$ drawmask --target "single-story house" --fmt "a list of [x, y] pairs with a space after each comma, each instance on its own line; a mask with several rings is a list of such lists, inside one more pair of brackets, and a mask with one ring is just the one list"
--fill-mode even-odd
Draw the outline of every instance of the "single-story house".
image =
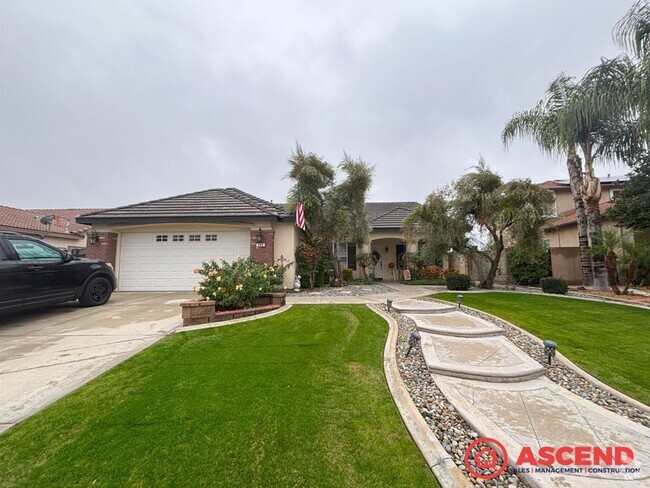
[[[78, 217], [77, 222], [84, 225], [92, 225], [93, 230], [87, 248], [87, 256], [105, 260], [113, 264], [118, 280], [118, 289], [124, 291], [142, 291], [191, 290], [196, 283], [196, 277], [191, 270], [207, 260], [222, 258], [226, 260], [250, 256], [259, 261], [288, 263], [295, 261], [295, 249], [303, 232], [295, 225], [295, 215], [286, 211], [283, 204], [275, 204], [234, 188], [218, 188], [89, 213]], [[380, 259], [375, 271], [376, 278], [398, 279], [397, 272], [391, 273], [391, 262], [397, 267], [401, 253], [417, 249], [404, 242], [400, 224], [416, 202], [386, 202], [367, 204], [373, 227], [369, 242], [362, 251], [379, 253]], [[342, 267], [356, 269], [356, 247], [341, 242], [337, 247]], [[295, 265], [285, 273], [285, 286], [292, 288], [295, 277]]]
[[15, 232], [35, 237], [62, 250], [78, 255], [83, 255], [86, 247], [87, 234], [91, 226], [75, 222], [75, 218], [81, 214], [98, 211], [97, 209], [21, 209], [5, 206], [0, 206], [0, 230]]

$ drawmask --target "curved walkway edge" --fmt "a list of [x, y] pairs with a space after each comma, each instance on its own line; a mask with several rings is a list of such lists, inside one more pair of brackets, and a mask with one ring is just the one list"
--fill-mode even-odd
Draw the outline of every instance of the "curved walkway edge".
[[[647, 405], [619, 391], [594, 377], [585, 371], [557, 350], [556, 355], [556, 359], [573, 371], [601, 389], [624, 401], [630, 405], [646, 413], [650, 413], [650, 406]], [[500, 317], [481, 310], [463, 305], [463, 308], [484, 314], [509, 325], [540, 345], [540, 348], [543, 347], [543, 340], [518, 326]]]
[[275, 310], [252, 316], [238, 318], [230, 320], [190, 326], [182, 327], [182, 326], [175, 330], [176, 333], [179, 333], [218, 327], [252, 321], [265, 318], [282, 313], [290, 309], [293, 305], [287, 304]]
[[385, 377], [395, 404], [408, 431], [440, 485], [444, 488], [468, 488], [472, 486], [467, 478], [457, 466], [452, 458], [442, 446], [425, 421], [411, 398], [403, 382], [398, 368], [395, 354], [398, 334], [398, 326], [394, 319], [376, 306], [368, 304], [369, 308], [382, 317], [388, 323], [389, 331], [384, 350], [384, 356], [383, 360]]

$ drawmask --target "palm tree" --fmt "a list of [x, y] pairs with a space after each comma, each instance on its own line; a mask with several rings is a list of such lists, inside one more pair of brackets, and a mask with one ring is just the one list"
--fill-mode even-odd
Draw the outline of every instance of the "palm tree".
[[[597, 159], [614, 161], [624, 159], [638, 153], [645, 145], [641, 139], [636, 114], [629, 101], [637, 79], [636, 67], [625, 55], [610, 60], [604, 59], [577, 83], [565, 75], [561, 75], [548, 87], [546, 96], [533, 111], [516, 114], [506, 126], [501, 137], [506, 144], [514, 137], [531, 136], [544, 151], [550, 153], [566, 153], [572, 193], [574, 198], [578, 223], [583, 279], [589, 276], [587, 247], [585, 241], [585, 224], [581, 222], [580, 207], [584, 206], [590, 245], [598, 250], [602, 241], [602, 227], [600, 211], [601, 186], [599, 179], [595, 176], [594, 165]], [[591, 254], [594, 289], [607, 290], [607, 274], [604, 255], [594, 250]], [[580, 164], [577, 149], [581, 150], [584, 169]]]
[[582, 274], [582, 283], [589, 286], [593, 284], [593, 275], [584, 202], [582, 195], [582, 162], [576, 150], [576, 144], [564, 142], [568, 139], [560, 133], [561, 129], [559, 125], [560, 112], [566, 103], [567, 96], [573, 88], [569, 78], [560, 76], [549, 86], [545, 99], [540, 101], [534, 108], [523, 112], [516, 113], [506, 125], [502, 133], [502, 139], [506, 147], [516, 138], [531, 137], [541, 150], [549, 155], [566, 154], [566, 164], [569, 175], [570, 187], [575, 205]]

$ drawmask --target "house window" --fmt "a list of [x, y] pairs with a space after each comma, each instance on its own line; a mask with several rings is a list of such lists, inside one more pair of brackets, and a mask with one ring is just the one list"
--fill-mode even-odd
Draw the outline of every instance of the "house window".
[[184, 240], [184, 235], [173, 235], [173, 242], [183, 242]]
[[166, 235], [157, 235], [156, 237], [156, 241], [159, 242], [167, 242], [168, 240], [168, 236]]
[[610, 199], [613, 199], [620, 195], [620, 194], [622, 190], [618, 189], [611, 189], [610, 192]]
[[206, 234], [205, 239], [205, 241], [217, 241], [217, 234]]
[[197, 242], [201, 241], [201, 235], [194, 235], [190, 234], [189, 237], [189, 241], [192, 242]]
[[544, 247], [547, 249], [549, 249], [551, 246], [551, 240], [549, 239], [544, 239], [543, 242]]
[[352, 243], [342, 242], [338, 242], [340, 243], [335, 243], [334, 248], [335, 253], [338, 259], [339, 265], [341, 269], [351, 269], [356, 270], [356, 245]]

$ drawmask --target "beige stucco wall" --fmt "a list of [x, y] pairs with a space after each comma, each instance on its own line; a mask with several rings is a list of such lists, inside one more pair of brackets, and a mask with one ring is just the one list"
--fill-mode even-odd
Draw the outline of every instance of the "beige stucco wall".
[[60, 249], [68, 250], [69, 251], [76, 248], [86, 248], [86, 240], [85, 236], [79, 238], [73, 239], [67, 239], [58, 237], [50, 236], [45, 236], [42, 240], [48, 244], [49, 244]]
[[575, 208], [571, 192], [570, 190], [554, 190], [555, 198], [555, 208], [557, 215], [561, 215], [568, 212], [575, 210]]
[[277, 263], [284, 257], [284, 264], [293, 263], [285, 272], [284, 281], [284, 286], [290, 289], [293, 289], [295, 278], [296, 267], [295, 260], [295, 249], [299, 242], [300, 236], [303, 232], [298, 229], [293, 222], [277, 222], [273, 223], [274, 237], [274, 259]]
[[[544, 239], [550, 239], [550, 248], [563, 247], [579, 247], [577, 225], [566, 226], [544, 232]], [[605, 230], [614, 229], [621, 233], [625, 231], [618, 227], [612, 221], [602, 221], [602, 229]]]

